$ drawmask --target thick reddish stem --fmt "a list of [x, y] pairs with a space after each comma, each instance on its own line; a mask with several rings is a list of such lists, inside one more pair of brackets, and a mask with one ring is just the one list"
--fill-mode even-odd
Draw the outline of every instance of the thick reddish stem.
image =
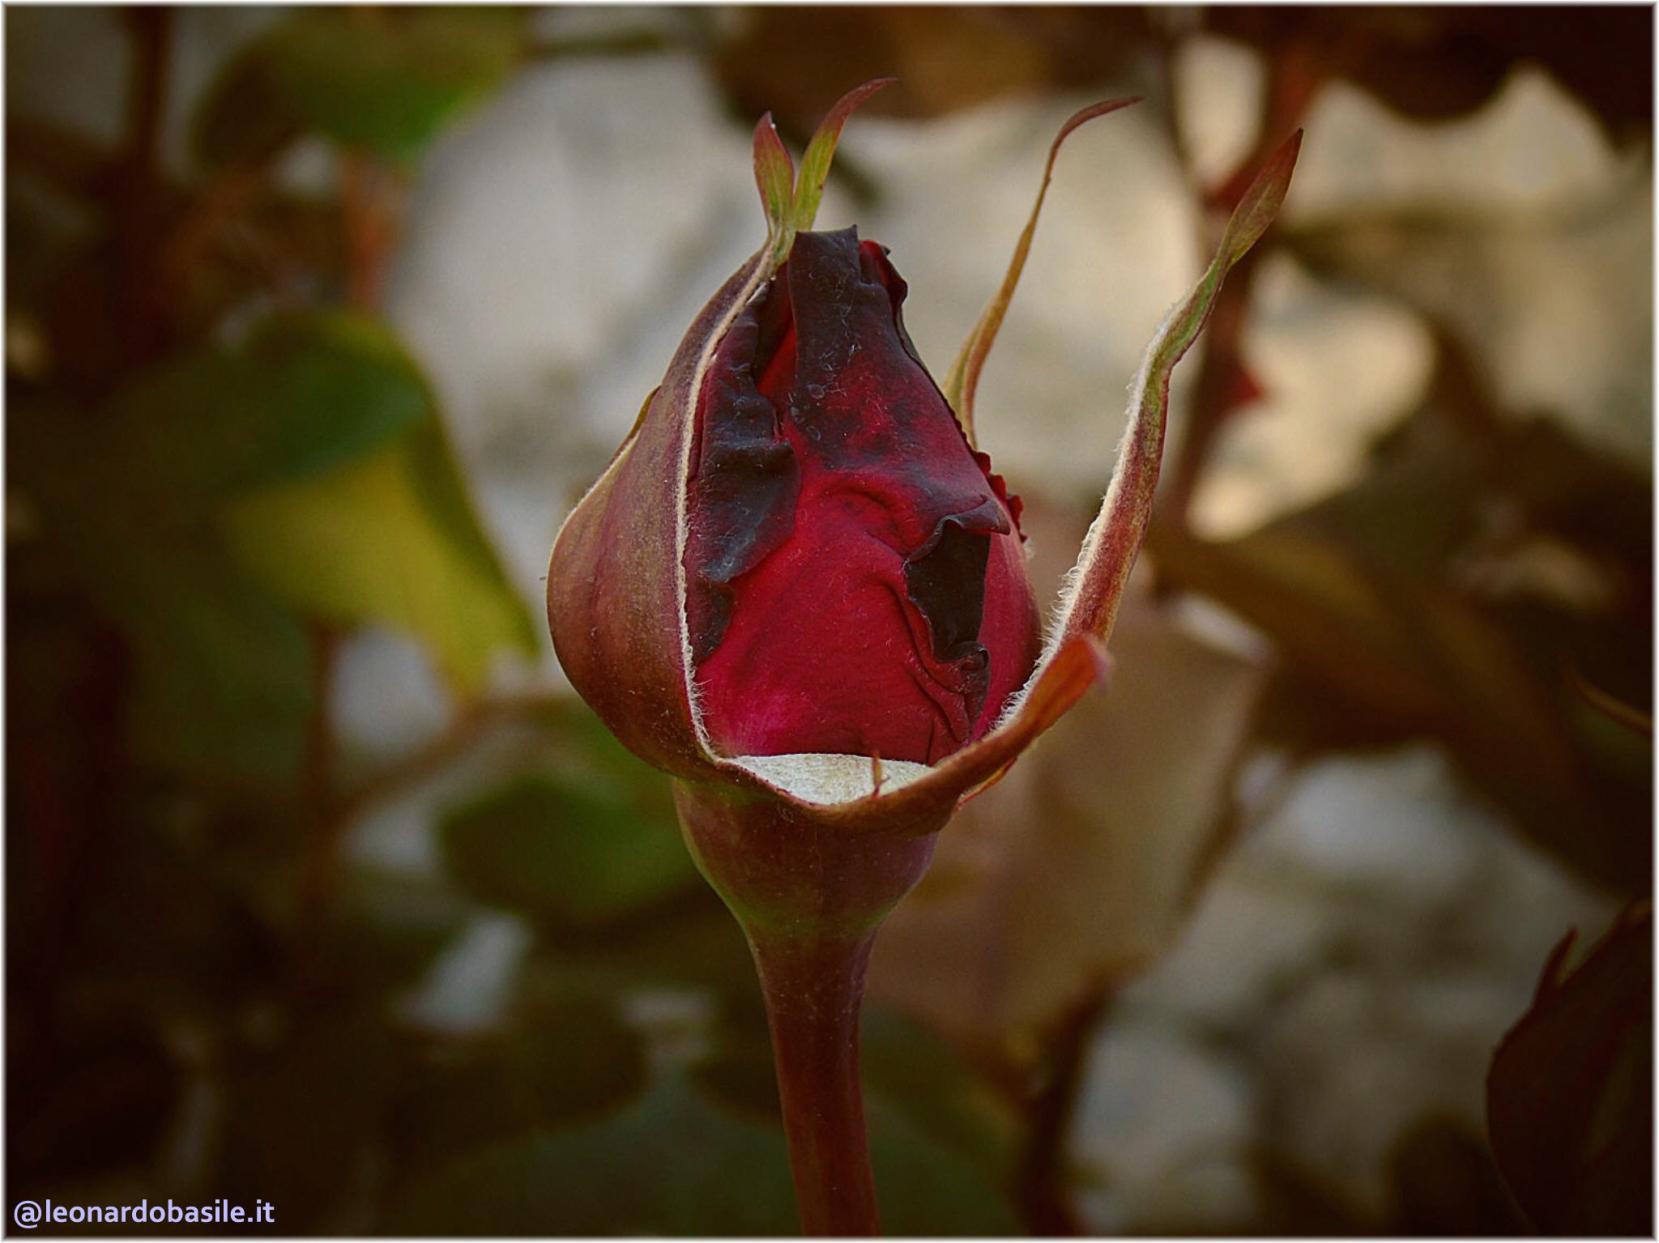
[[852, 830], [816, 820], [807, 809], [771, 799], [735, 796], [714, 786], [675, 782], [676, 802], [687, 843], [698, 865], [741, 923], [754, 954], [768, 1011], [784, 1121], [803, 1229], [809, 1235], [868, 1236], [880, 1231], [858, 1072], [858, 1027], [868, 959], [879, 923], [920, 878], [932, 856], [938, 823], [896, 823], [889, 829]]
[[858, 1066], [859, 1019], [868, 961], [874, 933], [857, 940], [752, 945], [768, 1011], [781, 1104], [803, 1233], [814, 1236], [873, 1236], [879, 1233], [879, 1219], [864, 1116]]

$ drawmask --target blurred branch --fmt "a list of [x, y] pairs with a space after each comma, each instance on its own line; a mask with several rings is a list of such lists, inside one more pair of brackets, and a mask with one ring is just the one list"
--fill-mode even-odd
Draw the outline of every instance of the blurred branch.
[[[1161, 126], [1187, 193], [1194, 198], [1203, 198], [1203, 189], [1198, 183], [1189, 146], [1179, 121], [1178, 87], [1175, 61], [1180, 42], [1187, 33], [1176, 28], [1166, 19], [1154, 23], [1151, 38], [1156, 52], [1150, 59], [1157, 86], [1156, 117]], [[1169, 10], [1158, 10], [1161, 16], [1167, 17]]]
[[133, 67], [129, 81], [126, 134], [124, 144], [128, 192], [136, 198], [153, 188], [157, 177], [161, 125], [168, 83], [171, 42], [171, 14], [164, 8], [130, 10], [126, 15], [133, 47]]
[[332, 683], [338, 660], [340, 637], [337, 632], [321, 624], [312, 626], [313, 670], [313, 698], [307, 732], [301, 803], [311, 817], [312, 831], [307, 843], [300, 898], [303, 926], [310, 927], [318, 922], [333, 891], [340, 841], [346, 822], [335, 813], [333, 784], [337, 744], [331, 718]]
[[393, 173], [373, 158], [355, 151], [341, 154], [341, 206], [345, 245], [347, 304], [359, 310], [371, 312], [378, 308], [386, 271], [396, 236], [397, 214], [393, 198], [396, 187]]
[[1065, 1152], [1088, 1066], [1088, 1052], [1107, 1010], [1111, 993], [1104, 980], [1095, 985], [1064, 1015], [1046, 1043], [1042, 1080], [1029, 1100], [1027, 1143], [1017, 1175], [1016, 1195], [1023, 1222], [1032, 1235], [1041, 1237], [1076, 1236], [1083, 1231], [1069, 1200]]
[[[1223, 423], [1235, 411], [1259, 399], [1263, 392], [1244, 364], [1242, 342], [1254, 277], [1263, 251], [1259, 247], [1235, 265], [1216, 302], [1200, 346], [1203, 352], [1197, 381], [1172, 466], [1159, 503], [1171, 520], [1184, 525], [1193, 495]], [[1311, 49], [1292, 39], [1267, 60], [1267, 78], [1255, 142], [1230, 175], [1204, 194], [1205, 236], [1200, 253], [1213, 249], [1221, 228], [1253, 180], [1262, 163], [1300, 122], [1327, 77]], [[1186, 155], [1176, 93], [1170, 89], [1168, 105], [1169, 129], [1189, 184], [1194, 180]], [[1165, 74], [1174, 82], [1170, 60], [1174, 50], [1165, 45]]]
[[[348, 807], [337, 804], [333, 788], [335, 741], [331, 715], [333, 681], [337, 662], [339, 634], [320, 623], [313, 628], [314, 668], [312, 716], [308, 731], [303, 800], [313, 819], [301, 883], [302, 928], [311, 929], [319, 925], [334, 888], [341, 838], [351, 819]], [[376, 309], [394, 230], [385, 203], [384, 172], [365, 156], [350, 152], [341, 154], [342, 224], [345, 235], [347, 304], [366, 312]]]
[[1567, 677], [1570, 688], [1595, 710], [1631, 733], [1648, 738], [1652, 738], [1653, 728], [1652, 714], [1624, 701], [1590, 681], [1574, 663], [1567, 668]]
[[162, 228], [161, 175], [159, 169], [160, 134], [169, 82], [172, 39], [171, 15], [164, 7], [133, 9], [124, 14], [131, 34], [133, 61], [127, 104], [127, 123], [120, 179], [121, 212], [117, 220], [126, 351], [135, 359], [144, 359], [157, 352], [167, 335], [163, 289], [154, 276]]
[[490, 731], [501, 726], [534, 719], [567, 702], [565, 696], [543, 692], [483, 699], [458, 708], [448, 726], [436, 737], [377, 772], [340, 797], [335, 806], [335, 817], [349, 822], [374, 804], [387, 800], [432, 777], [476, 746]]

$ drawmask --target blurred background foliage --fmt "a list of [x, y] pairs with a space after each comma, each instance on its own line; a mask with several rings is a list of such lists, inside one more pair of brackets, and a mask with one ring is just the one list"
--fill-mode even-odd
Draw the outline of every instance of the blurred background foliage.
[[1160, 515], [1116, 641], [1116, 678], [961, 817], [880, 944], [864, 1050], [878, 1182], [893, 1233], [1651, 1233], [1652, 15], [1648, 8], [879, 8], [7, 10], [7, 1179], [13, 1195], [77, 1202], [264, 1197], [283, 1232], [789, 1234], [795, 1225], [760, 1003], [741, 937], [680, 846], [664, 780], [621, 752], [562, 683], [538, 617], [542, 560], [558, 520], [614, 447], [695, 306], [758, 238], [745, 131], [768, 108], [796, 144], [848, 85], [897, 73], [849, 134], [824, 213], [894, 244], [921, 352], [940, 366], [994, 284], [1057, 120], [1092, 97], [1147, 96], [1070, 148], [982, 401], [988, 444], [1027, 502], [1040, 586], [1064, 571], [1106, 476], [1122, 384], [1264, 149], [1300, 124], [1309, 138], [1284, 222], [1235, 277], [1179, 384]]

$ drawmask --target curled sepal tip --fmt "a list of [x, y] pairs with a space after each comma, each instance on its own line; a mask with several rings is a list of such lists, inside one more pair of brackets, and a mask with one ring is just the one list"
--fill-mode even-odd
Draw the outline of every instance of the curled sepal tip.
[[1077, 111], [1064, 122], [1051, 144], [1037, 195], [1025, 226], [1020, 235], [1004, 278], [960, 349], [942, 385], [942, 391], [954, 411], [970, 444], [976, 443], [973, 408], [977, 384], [986, 359], [999, 331], [1022, 274], [1051, 181], [1057, 156], [1069, 135], [1088, 121], [1140, 102], [1140, 97], [1127, 97], [1093, 104]]
[[1240, 201], [1225, 227], [1216, 254], [1189, 295], [1170, 312], [1150, 343], [1132, 385], [1128, 420], [1106, 497], [1088, 533], [1076, 567], [1061, 598], [1058, 619], [1048, 641], [1051, 651], [1077, 635], [1109, 636], [1125, 586], [1150, 521], [1166, 425], [1169, 388], [1173, 369], [1197, 338], [1213, 308], [1227, 273], [1263, 235], [1280, 209], [1289, 186], [1302, 136], [1299, 129], [1270, 157]]

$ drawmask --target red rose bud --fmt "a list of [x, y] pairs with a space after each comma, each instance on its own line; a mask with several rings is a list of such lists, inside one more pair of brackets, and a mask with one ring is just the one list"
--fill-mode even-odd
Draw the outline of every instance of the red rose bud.
[[1011, 694], [1025, 683], [1040, 647], [1039, 620], [1017, 524], [1018, 507], [981, 453], [976, 455], [904, 331], [900, 310], [907, 288], [878, 246], [848, 231], [797, 234], [788, 261], [732, 323], [705, 376], [695, 416], [685, 561], [690, 637], [704, 724], [716, 749], [733, 756], [835, 753], [933, 764], [986, 732]]
[[874, 930], [925, 870], [936, 832], [959, 803], [990, 784], [1104, 673], [1104, 643], [1148, 522], [1160, 463], [1170, 375], [1207, 320], [1227, 272], [1271, 224], [1287, 189], [1300, 135], [1284, 145], [1241, 197], [1208, 270], [1157, 332], [1133, 386], [1128, 425], [1106, 497], [1044, 641], [1024, 562], [1018, 503], [973, 444], [973, 401], [978, 378], [1018, 282], [1061, 142], [1080, 124], [1134, 100], [1098, 104], [1073, 115], [1054, 140], [1036, 203], [1004, 280], [939, 388], [921, 364], [901, 322], [905, 286], [880, 247], [845, 231], [810, 232], [839, 133], [852, 110], [885, 81], [853, 90], [832, 109], [796, 169], [768, 117], [756, 129], [753, 157], [769, 236], [699, 313], [622, 447], [555, 539], [547, 583], [554, 646], [573, 685], [628, 747], [676, 777], [676, 803], [690, 851], [748, 934], [766, 998], [803, 1225], [812, 1233], [872, 1233], [876, 1223], [856, 1069], [857, 1015]]

